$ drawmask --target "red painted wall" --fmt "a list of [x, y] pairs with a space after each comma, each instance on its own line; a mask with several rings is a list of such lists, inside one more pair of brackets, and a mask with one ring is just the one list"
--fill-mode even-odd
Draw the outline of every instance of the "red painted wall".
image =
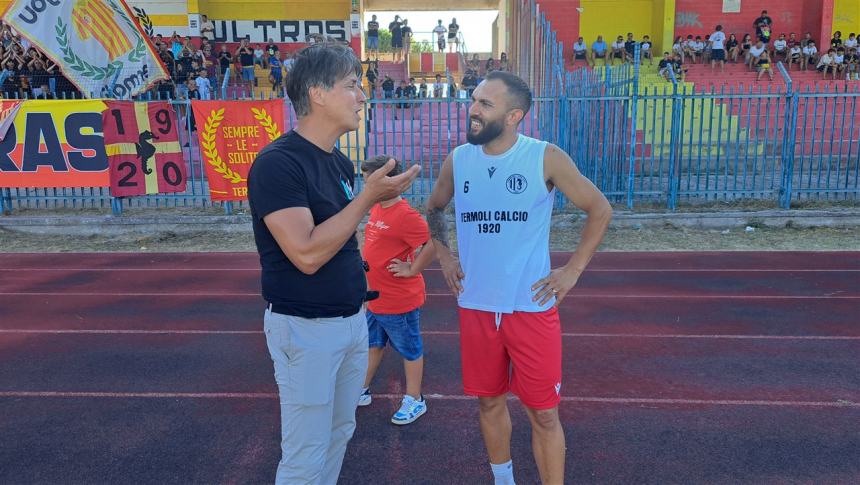
[[[557, 35], [557, 40], [563, 42], [565, 54], [572, 52], [572, 45], [578, 39], [580, 15], [576, 8], [580, 6], [580, 0], [537, 0], [536, 2], [539, 6], [541, 11], [545, 13], [547, 19], [551, 24], [552, 29], [556, 31]], [[521, 0], [512, 0], [516, 2]]]
[[717, 24], [721, 24], [726, 35], [735, 33], [740, 40], [744, 34], [756, 35], [752, 24], [762, 10], [767, 10], [769, 15], [773, 20], [773, 40], [783, 33], [788, 34], [795, 31], [800, 39], [806, 31], [810, 31], [815, 39], [821, 38], [822, 2], [827, 0], [741, 0], [741, 13], [722, 14], [722, 0], [676, 0], [676, 15], [675, 36], [681, 35], [686, 38], [687, 34], [698, 35], [709, 35]]

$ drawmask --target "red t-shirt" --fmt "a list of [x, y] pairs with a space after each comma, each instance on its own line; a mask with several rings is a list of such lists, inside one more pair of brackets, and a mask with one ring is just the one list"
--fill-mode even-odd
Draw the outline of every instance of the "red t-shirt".
[[410, 262], [414, 260], [415, 250], [429, 241], [430, 237], [428, 225], [420, 213], [411, 207], [405, 199], [385, 209], [378, 203], [371, 209], [365, 232], [364, 256], [371, 270], [367, 273], [369, 289], [380, 291], [380, 297], [367, 305], [371, 312], [382, 314], [400, 314], [409, 312], [423, 305], [425, 298], [425, 284], [421, 274], [406, 279], [395, 277], [387, 268], [393, 259]]

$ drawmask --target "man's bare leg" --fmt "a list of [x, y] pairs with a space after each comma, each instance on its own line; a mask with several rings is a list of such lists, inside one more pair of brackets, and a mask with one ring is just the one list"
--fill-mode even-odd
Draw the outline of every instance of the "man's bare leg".
[[553, 484], [560, 484], [564, 482], [565, 445], [565, 437], [560, 421], [557, 407], [545, 410], [537, 410], [525, 407], [532, 426], [532, 443], [534, 455], [542, 483], [546, 485]]
[[512, 429], [511, 419], [507, 405], [507, 395], [492, 397], [479, 397], [479, 403], [480, 425], [482, 434], [491, 464], [502, 464], [511, 460], [510, 446]]

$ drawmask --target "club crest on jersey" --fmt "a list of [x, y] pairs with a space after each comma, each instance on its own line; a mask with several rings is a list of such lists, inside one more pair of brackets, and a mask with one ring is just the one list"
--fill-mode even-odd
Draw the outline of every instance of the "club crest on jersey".
[[513, 174], [507, 178], [506, 183], [506, 187], [509, 192], [513, 194], [520, 194], [524, 192], [527, 188], [528, 184], [526, 179], [523, 175], [519, 174]]
[[496, 167], [489, 167], [488, 170], [489, 178], [492, 178], [496, 170]]

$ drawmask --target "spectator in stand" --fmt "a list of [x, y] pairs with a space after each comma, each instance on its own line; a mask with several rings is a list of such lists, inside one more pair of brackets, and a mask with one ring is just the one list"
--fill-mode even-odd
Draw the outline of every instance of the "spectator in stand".
[[396, 107], [394, 119], [397, 120], [399, 119], [398, 115], [403, 109], [408, 108], [408, 104], [402, 101], [409, 98], [409, 92], [408, 87], [406, 81], [400, 81], [400, 84], [397, 88], [394, 93], [394, 98], [401, 100], [401, 102], [396, 104], [395, 107]]
[[802, 49], [799, 43], [795, 43], [789, 48], [789, 52], [787, 62], [788, 66], [788, 70], [791, 71], [792, 65], [797, 64], [801, 70], [803, 65]]
[[474, 53], [471, 59], [467, 60], [467, 68], [471, 69], [477, 72], [480, 68], [480, 61], [478, 53]]
[[696, 36], [691, 45], [692, 57], [694, 63], [698, 61], [704, 63], [704, 43], [701, 36]]
[[371, 19], [367, 24], [367, 47], [368, 55], [378, 60], [379, 54], [379, 23], [376, 15], [372, 15]]
[[591, 65], [589, 61], [588, 56], [587, 46], [584, 41], [583, 37], [578, 37], [577, 41], [573, 44], [572, 51], [573, 49], [572, 65], [575, 66], [578, 61], [584, 61], [587, 67]]
[[642, 42], [640, 44], [640, 62], [647, 58], [649, 61], [649, 66], [653, 66], [652, 44], [648, 35], [645, 35]]
[[509, 69], [509, 63], [507, 55], [505, 52], [501, 52], [503, 53], [500, 53], [499, 65], [498, 66], [500, 71], [508, 71]]
[[841, 31], [835, 31], [832, 40], [831, 38], [831, 43], [830, 48], [835, 50], [836, 49], [841, 46], [842, 46], [842, 35]]
[[773, 23], [772, 19], [768, 15], [767, 10], [762, 10], [760, 17], [756, 18], [753, 23], [754, 29], [755, 27], [756, 37], [764, 43], [767, 43], [769, 40], [769, 35], [767, 39], [762, 39], [763, 27], [768, 27], [768, 31], [773, 28]]
[[265, 52], [260, 44], [255, 44], [254, 46], [253, 55], [254, 53], [253, 63], [256, 67], [258, 65], [262, 68], [266, 68], [264, 56]]
[[727, 55], [727, 59], [734, 63], [738, 62], [738, 54], [740, 50], [740, 42], [738, 42], [738, 38], [734, 34], [730, 34], [729, 38], [726, 42], [724, 49]]
[[251, 47], [249, 46], [247, 38], [241, 40], [240, 45], [236, 52], [236, 57], [239, 61], [241, 69], [241, 78], [247, 85], [249, 95], [252, 95], [256, 80], [254, 69], [254, 53]]
[[625, 51], [624, 49], [625, 45], [623, 38], [623, 36], [619, 35], [616, 40], [611, 46], [612, 52], [610, 62], [611, 65], [614, 65], [614, 60], [619, 59], [624, 63]]
[[395, 15], [394, 20], [389, 25], [389, 30], [391, 34], [391, 46], [393, 54], [393, 60], [396, 64], [402, 62], [403, 37], [402, 34], [402, 23], [399, 15]]
[[759, 62], [762, 58], [762, 52], [767, 50], [763, 42], [759, 39], [757, 43], [750, 49], [749, 55], [749, 59], [747, 64], [749, 70], [757, 69]]
[[426, 77], [425, 76], [422, 80], [421, 84], [419, 85], [419, 89], [418, 94], [419, 98], [427, 98], [428, 96], [428, 86]]
[[269, 38], [267, 44], [265, 48], [265, 51], [267, 58], [271, 57], [275, 55], [275, 53], [279, 52], [279, 46], [275, 43], [274, 42], [272, 38]]
[[679, 56], [683, 61], [684, 55], [684, 42], [682, 36], [677, 36], [674, 41], [672, 47], [672, 57]]
[[223, 79], [230, 67], [233, 62], [233, 58], [232, 54], [228, 50], [227, 44], [221, 44], [221, 50], [218, 55], [217, 59], [219, 64], [220, 75]]
[[457, 23], [456, 18], [452, 18], [452, 22], [448, 26], [447, 40], [449, 48], [449, 52], [455, 52], [459, 45], [459, 26]]
[[473, 70], [468, 70], [462, 80], [461, 84], [463, 88], [467, 93], [467, 98], [471, 99], [473, 91], [474, 91], [478, 84], [478, 80], [476, 75]]
[[769, 42], [770, 42], [772, 34], [771, 28], [767, 25], [763, 25], [761, 28], [761, 32], [759, 36], [759, 40], [761, 40], [766, 47]]
[[720, 70], [723, 74], [726, 55], [725, 45], [726, 39], [725, 35], [722, 31], [722, 25], [717, 25], [714, 32], [710, 35], [708, 39], [711, 46], [711, 66], [712, 74], [715, 70], [716, 62], [720, 62]]
[[177, 63], [173, 78], [176, 88], [176, 95], [177, 99], [187, 99], [187, 97], [189, 74], [181, 63]]
[[845, 49], [850, 50], [850, 49], [854, 49], [858, 47], [858, 40], [855, 33], [853, 33], [853, 32], [849, 34], [849, 38], [845, 41], [843, 45]]
[[378, 61], [370, 61], [365, 76], [368, 82], [369, 96], [371, 98], [375, 98], [376, 94], [378, 75]]
[[663, 58], [658, 64], [658, 74], [662, 77], [668, 81], [671, 81], [671, 73], [673, 69], [673, 64], [671, 56], [669, 52], [664, 52]]
[[488, 58], [485, 64], [485, 75], [489, 74], [491, 72], [498, 70], [497, 66], [494, 59], [491, 57], [489, 58]]
[[841, 78], [841, 74], [845, 69], [845, 53], [844, 48], [841, 47], [836, 49], [836, 53], [834, 57], [834, 61], [835, 75], [838, 74]]
[[751, 57], [757, 66], [758, 73], [755, 81], [759, 81], [764, 73], [767, 73], [770, 80], [773, 81], [773, 70], [771, 66], [771, 62], [770, 55], [763, 41], [760, 40], [750, 51]]
[[440, 74], [435, 74], [435, 81], [433, 87], [433, 98], [442, 98], [443, 95], [444, 85]]
[[200, 69], [198, 72], [197, 77], [194, 81], [199, 92], [199, 99], [204, 100], [208, 100], [212, 99], [211, 93], [212, 89], [210, 82], [207, 76], [207, 71], [204, 69]]
[[381, 85], [384, 99], [390, 99], [394, 97], [394, 81], [390, 76], [386, 75]]
[[280, 59], [280, 52], [276, 51], [269, 57], [270, 79], [272, 86], [272, 91], [276, 96], [281, 97], [283, 93], [283, 74], [282, 63]]
[[184, 44], [181, 37], [175, 30], [171, 38], [169, 48], [174, 57], [174, 58], [178, 58], [179, 54], [181, 51]]
[[403, 39], [403, 46], [401, 56], [401, 62], [406, 62], [407, 57], [411, 50], [411, 44], [413, 36], [413, 31], [408, 25], [408, 20], [403, 18], [402, 26], [401, 30]]
[[673, 58], [673, 67], [676, 79], [679, 81], [684, 82], [688, 69], [688, 67], [684, 65], [683, 58], [679, 55], [675, 55]]
[[637, 42], [634, 39], [633, 33], [627, 33], [627, 39], [624, 44], [625, 62], [633, 63], [634, 58], [635, 50]]
[[19, 90], [18, 73], [19, 70], [17, 64], [11, 60], [7, 60], [4, 65], [4, 69], [0, 75], [0, 85], [2, 85], [3, 97], [6, 99], [20, 99], [21, 95]]
[[779, 38], [773, 42], [773, 55], [772, 57], [774, 62], [777, 62], [778, 57], [782, 57], [786, 62], [788, 59], [788, 42], [786, 38], [785, 34], [780, 34]]
[[200, 27], [201, 37], [210, 40], [214, 40], [214, 23], [204, 14], [202, 17]]
[[439, 19], [437, 24], [434, 28], [432, 32], [436, 34], [437, 38], [437, 47], [440, 53], [444, 53], [445, 49], [446, 39], [446, 35], [448, 31], [443, 24], [441, 19]]
[[806, 32], [808, 33], [805, 33], [804, 37], [801, 41], [801, 47], [806, 47], [811, 41], [814, 42], [812, 36], [811, 32]]
[[858, 53], [857, 48], [851, 48], [848, 52], [845, 59], [846, 67], [846, 80], [860, 80], [860, 56]]
[[448, 98], [458, 98], [458, 88], [457, 84], [454, 79], [450, 74], [448, 77]]
[[591, 55], [592, 62], [592, 66], [596, 65], [596, 59], [603, 59], [604, 65], [607, 65], [608, 61], [608, 57], [607, 52], [608, 47], [606, 43], [603, 39], [603, 35], [598, 35], [596, 41], [591, 45], [592, 50]]
[[821, 56], [816, 67], [817, 71], [823, 73], [823, 79], [826, 80], [828, 72], [831, 72], [834, 80], [836, 76], [836, 68], [834, 59], [836, 54], [834, 49], [830, 48], [825, 54]]
[[50, 99], [51, 94], [49, 84], [49, 80], [52, 76], [53, 65], [50, 69], [46, 67], [45, 62], [40, 58], [37, 57], [32, 59], [30, 68], [31, 84], [33, 87], [33, 96], [36, 98]]
[[810, 65], [815, 66], [817, 61], [818, 51], [816, 46], [815, 41], [810, 39], [806, 45], [802, 49], [802, 70], [807, 71]]
[[695, 41], [692, 35], [688, 35], [686, 39], [682, 44], [683, 50], [683, 58], [685, 62], [691, 59], [694, 64], [695, 62], [694, 45]]
[[741, 42], [740, 53], [743, 55], [744, 63], [747, 64], [749, 63], [750, 55], [750, 51], [753, 47], [751, 38], [750, 34], [745, 34]]

